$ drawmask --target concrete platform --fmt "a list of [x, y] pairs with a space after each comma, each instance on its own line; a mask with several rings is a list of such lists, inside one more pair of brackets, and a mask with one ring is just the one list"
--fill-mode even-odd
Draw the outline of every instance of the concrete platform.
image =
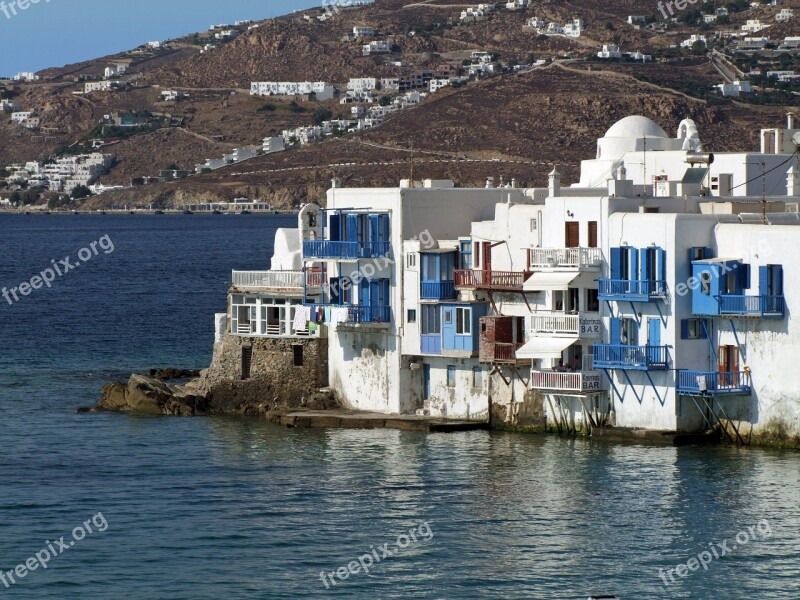
[[407, 415], [388, 415], [381, 413], [344, 410], [326, 410], [318, 411], [294, 409], [290, 411], [280, 411], [268, 413], [268, 419], [272, 422], [287, 427], [298, 427], [336, 429], [392, 429], [436, 433], [488, 430], [490, 425], [486, 422]]
[[633, 443], [676, 446], [706, 444], [716, 444], [720, 442], [719, 432], [711, 433], [684, 433], [673, 431], [666, 431], [619, 428], [605, 427], [607, 428], [593, 428], [591, 434], [592, 439], [616, 443]]

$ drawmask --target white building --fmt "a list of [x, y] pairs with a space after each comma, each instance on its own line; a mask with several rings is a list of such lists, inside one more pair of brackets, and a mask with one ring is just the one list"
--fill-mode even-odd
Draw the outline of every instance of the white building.
[[748, 33], [757, 33], [762, 30], [767, 28], [770, 25], [762, 23], [759, 19], [748, 19], [745, 25], [741, 25], [741, 31]]
[[161, 41], [150, 41], [146, 43], [146, 47], [150, 48], [151, 49], [159, 49], [163, 46]]
[[628, 15], [627, 20], [628, 24], [635, 25], [646, 25], [646, 17], [643, 15]]
[[749, 81], [743, 80], [735, 80], [732, 82], [727, 82], [716, 86], [722, 95], [728, 97], [737, 97], [743, 93], [752, 93], [752, 88]]
[[234, 29], [224, 29], [214, 34], [215, 39], [224, 41], [233, 39], [238, 36], [238, 31]]
[[527, 26], [536, 30], [540, 30], [545, 28], [547, 26], [547, 22], [543, 19], [539, 17], [531, 17], [527, 22]]
[[84, 85], [84, 93], [87, 94], [98, 91], [109, 91], [117, 87], [118, 83], [108, 80], [98, 81], [86, 82]]
[[33, 72], [21, 72], [16, 74], [13, 78], [14, 81], [19, 81], [30, 82], [37, 81], [41, 78]]
[[364, 77], [360, 78], [351, 78], [347, 85], [347, 90], [360, 91], [371, 91], [377, 89], [378, 85], [378, 80], [374, 77]]
[[362, 37], [375, 37], [376, 33], [373, 27], [363, 26], [353, 26], [353, 36], [357, 38]]
[[30, 119], [36, 117], [36, 111], [18, 111], [16, 112], [12, 112], [11, 117], [11, 122], [22, 125], [23, 124]]
[[602, 50], [597, 53], [597, 57], [603, 59], [618, 59], [622, 58], [622, 54], [618, 46], [611, 44], [605, 44], [602, 46]]
[[703, 45], [707, 45], [707, 38], [703, 35], [693, 34], [688, 38], [680, 43], [681, 47], [690, 48], [694, 46], [694, 44], [699, 42], [703, 44]]
[[284, 138], [277, 136], [275, 137], [264, 137], [262, 149], [264, 154], [270, 154], [276, 152], [284, 151], [285, 147]]
[[19, 108], [15, 103], [7, 99], [0, 99], [0, 111], [7, 113], [11, 113], [15, 111]]
[[510, 0], [505, 4], [506, 10], [523, 10], [527, 8], [528, 4], [528, 0]]
[[451, 86], [451, 81], [447, 78], [435, 78], [430, 81], [429, 88], [430, 93], [434, 93], [441, 89]]
[[362, 46], [362, 55], [367, 56], [378, 54], [387, 54], [392, 52], [392, 46], [390, 42], [386, 40], [376, 40]]
[[564, 25], [563, 30], [564, 35], [576, 38], [581, 36], [584, 28], [584, 21], [580, 18], [576, 18]]
[[110, 65], [105, 68], [104, 73], [104, 78], [109, 79], [115, 77], [119, 77], [123, 75], [127, 72], [127, 65]]
[[794, 12], [792, 8], [784, 8], [775, 15], [775, 20], [779, 22], [786, 22], [792, 19], [794, 15]]
[[316, 82], [251, 82], [251, 95], [256, 96], [294, 96], [315, 94], [317, 100], [322, 101], [330, 100], [334, 97], [335, 89], [333, 85], [327, 82], [320, 81]]

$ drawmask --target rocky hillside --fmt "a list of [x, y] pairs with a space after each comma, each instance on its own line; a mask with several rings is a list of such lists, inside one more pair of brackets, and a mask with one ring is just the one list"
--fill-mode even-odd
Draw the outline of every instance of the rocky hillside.
[[[466, 25], [457, 23], [463, 5], [444, 1], [376, 0], [375, 4], [337, 11], [330, 19], [319, 21], [320, 8], [260, 22], [254, 30], [242, 27], [237, 40], [216, 43], [207, 32], [168, 42], [162, 50], [140, 49], [43, 72], [41, 81], [29, 84], [3, 82], [0, 93], [26, 109], [38, 109], [45, 133], [27, 130], [0, 118], [0, 165], [50, 157], [83, 141], [105, 136], [98, 125], [105, 115], [123, 111], [162, 115], [171, 124], [155, 131], [128, 132], [105, 151], [116, 153], [119, 162], [101, 183], [128, 184], [133, 177], [152, 176], [169, 165], [191, 170], [195, 164], [294, 127], [311, 124], [320, 112], [343, 118], [350, 110], [335, 100], [324, 103], [250, 98], [249, 83], [255, 80], [329, 80], [342, 90], [350, 77], [398, 75], [466, 60], [474, 49], [491, 52], [508, 65], [542, 58], [553, 64], [528, 72], [505, 75], [438, 92], [414, 109], [395, 114], [382, 127], [250, 161], [174, 183], [155, 184], [90, 199], [88, 206], [179, 204], [238, 196], [259, 197], [285, 207], [319, 197], [335, 175], [347, 185], [394, 185], [413, 171], [416, 177], [449, 177], [464, 185], [481, 185], [488, 176], [517, 179], [520, 184], [541, 184], [549, 164], [562, 163], [566, 180], [576, 178], [578, 161], [593, 155], [595, 140], [616, 120], [632, 113], [648, 115], [670, 131], [686, 116], [696, 119], [706, 146], [715, 151], [755, 146], [758, 127], [780, 125], [788, 106], [761, 107], [728, 100], [711, 102], [704, 91], [722, 80], [706, 56], [685, 55], [645, 64], [588, 61], [603, 43], [618, 43], [627, 51], [659, 52], [700, 30], [680, 24], [664, 32], [635, 28], [625, 21], [629, 14], [657, 15], [655, 5], [648, 9], [636, 0], [609, 3], [599, 0], [534, 0], [525, 11], [499, 11], [484, 22]], [[542, 36], [522, 26], [532, 15], [561, 23], [580, 16], [587, 27], [580, 39]], [[127, 89], [81, 95], [85, 77], [98, 77], [107, 64], [128, 64]], [[395, 46], [391, 64], [383, 57], [361, 57], [361, 41], [347, 36], [354, 26], [372, 26]], [[731, 29], [750, 17], [772, 22], [778, 7], [765, 7], [731, 15]], [[799, 35], [800, 19], [774, 27], [775, 36]], [[161, 90], [180, 90], [189, 96], [180, 102], [161, 102]], [[202, 45], [214, 42], [217, 47], [201, 54]], [[413, 165], [408, 147], [416, 147]]]

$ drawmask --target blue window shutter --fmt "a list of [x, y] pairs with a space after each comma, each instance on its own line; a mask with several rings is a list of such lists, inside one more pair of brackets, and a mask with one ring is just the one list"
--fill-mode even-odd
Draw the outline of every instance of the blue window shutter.
[[370, 282], [370, 306], [379, 306], [381, 303], [381, 299], [382, 285], [381, 280], [374, 280]]
[[634, 281], [639, 279], [638, 260], [638, 254], [635, 248], [628, 248], [629, 266], [628, 276], [628, 280]]
[[739, 277], [739, 284], [742, 290], [746, 290], [750, 288], [751, 283], [750, 278], [750, 265], [745, 263], [740, 263], [738, 267]]
[[713, 252], [712, 248], [705, 247], [704, 249], [703, 247], [703, 257], [704, 259], [708, 259], [713, 258]]
[[665, 250], [659, 247], [655, 249], [656, 255], [656, 259], [657, 271], [655, 275], [654, 273], [654, 278], [660, 281], [666, 281], [666, 254]]
[[370, 283], [367, 279], [362, 277], [361, 281], [359, 283], [359, 306], [366, 306], [370, 305]]
[[688, 339], [688, 333], [689, 335], [688, 326], [689, 323], [688, 319], [685, 319], [681, 320], [681, 339], [685, 340]]
[[328, 235], [328, 240], [333, 241], [342, 241], [341, 223], [340, 214], [338, 213], [334, 213], [330, 215], [330, 223]]
[[783, 296], [783, 270], [782, 265], [773, 265], [773, 278], [774, 276], [773, 285], [773, 291], [774, 295], [779, 296]]
[[611, 277], [609, 277], [613, 280], [618, 280], [622, 278], [622, 248], [611, 248], [610, 251], [611, 262], [610, 271]]
[[390, 280], [387, 278], [381, 280], [381, 305], [385, 306], [389, 306], [391, 304], [390, 299]]
[[619, 344], [621, 340], [621, 320], [617, 317], [612, 317], [610, 320], [610, 325], [609, 332], [610, 330], [609, 341], [610, 344]]
[[650, 318], [648, 322], [648, 345], [656, 347], [661, 346], [661, 322], [660, 318]]
[[710, 321], [707, 319], [702, 319], [700, 322], [701, 331], [700, 332], [700, 338], [706, 340], [710, 339], [709, 329]]
[[341, 295], [341, 278], [337, 277], [331, 277], [330, 280], [329, 290], [330, 290], [329, 294], [330, 304], [339, 304]]
[[380, 214], [379, 217], [379, 241], [388, 243], [390, 240], [390, 218], [388, 214]]
[[649, 272], [648, 249], [643, 248], [639, 250], [641, 269], [641, 275], [640, 280], [644, 281], [648, 281], [654, 278], [654, 274], [650, 274]]
[[358, 219], [359, 215], [353, 214], [347, 214], [346, 217], [346, 241], [351, 242], [358, 242]]
[[765, 296], [769, 293], [768, 286], [768, 266], [759, 266], [759, 295]]
[[368, 230], [369, 228], [368, 236], [369, 242], [373, 244], [377, 244], [380, 240], [379, 215], [375, 214], [376, 215], [368, 215]]

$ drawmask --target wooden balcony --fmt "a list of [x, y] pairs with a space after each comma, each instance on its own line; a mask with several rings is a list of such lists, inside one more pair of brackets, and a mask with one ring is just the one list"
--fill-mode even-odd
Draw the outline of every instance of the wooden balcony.
[[518, 364], [526, 361], [517, 359], [516, 352], [524, 344], [520, 343], [484, 342], [482, 341], [480, 345], [480, 362], [495, 364]]
[[456, 289], [468, 289], [494, 291], [522, 291], [524, 283], [531, 274], [530, 272], [497, 271], [477, 270], [455, 270], [455, 285]]
[[532, 370], [531, 375], [531, 389], [540, 391], [582, 393], [603, 391], [603, 374], [598, 371], [589, 371], [567, 372], [551, 370]]

